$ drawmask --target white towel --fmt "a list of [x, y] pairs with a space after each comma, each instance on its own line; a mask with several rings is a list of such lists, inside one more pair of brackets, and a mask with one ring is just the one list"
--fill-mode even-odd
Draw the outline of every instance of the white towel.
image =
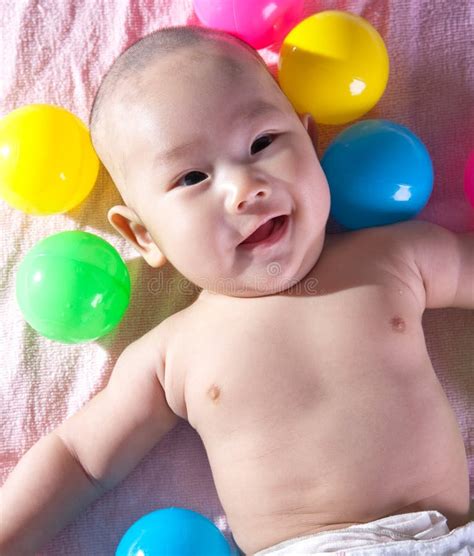
[[446, 517], [438, 511], [422, 511], [391, 516], [367, 523], [355, 525], [342, 529], [314, 534], [285, 541], [274, 546], [258, 552], [254, 556], [316, 556], [322, 554], [333, 553], [339, 556], [425, 556], [429, 554], [440, 556], [465, 556], [474, 555], [474, 521], [449, 531]]

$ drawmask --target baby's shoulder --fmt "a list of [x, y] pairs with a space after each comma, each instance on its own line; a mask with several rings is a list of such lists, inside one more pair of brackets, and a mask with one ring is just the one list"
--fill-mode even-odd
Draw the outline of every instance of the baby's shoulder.
[[393, 231], [390, 226], [380, 226], [330, 234], [326, 236], [326, 244], [328, 249], [339, 252], [343, 251], [346, 256], [353, 254], [360, 256], [372, 253], [374, 248], [379, 251], [382, 246], [387, 244], [393, 236]]
[[325, 259], [326, 263], [325, 267], [331, 273], [341, 274], [341, 270], [347, 284], [356, 281], [374, 280], [391, 286], [395, 281], [406, 285], [421, 304], [423, 295], [418, 274], [414, 272], [410, 257], [410, 248], [417, 229], [423, 227], [424, 222], [410, 220], [387, 225], [340, 233], [331, 235]]
[[158, 351], [163, 360], [166, 360], [167, 353], [180, 346], [183, 350], [183, 342], [186, 342], [185, 338], [202, 323], [202, 315], [198, 311], [197, 302], [193, 303], [170, 315], [151, 330], [139, 340], [145, 350], [149, 345], [151, 349]]
[[127, 376], [130, 376], [130, 369], [133, 369], [134, 381], [138, 375], [157, 377], [163, 389], [165, 389], [166, 363], [170, 344], [172, 346], [175, 327], [173, 323], [177, 320], [173, 315], [164, 320], [128, 345], [121, 354], [113, 371], [112, 375], [119, 373], [121, 368], [127, 368]]
[[403, 242], [399, 240], [401, 236], [408, 236], [411, 230], [412, 224], [408, 222], [400, 222], [394, 224], [368, 228], [340, 233], [328, 236], [328, 252], [333, 253], [334, 256], [352, 260], [362, 262], [369, 266], [382, 264], [389, 261], [393, 264], [403, 256]]
[[[160, 324], [127, 345], [120, 355], [115, 364], [112, 375], [115, 376], [120, 373], [121, 368], [133, 369], [133, 377], [138, 373], [146, 374], [157, 372], [160, 361], [164, 361], [165, 350], [165, 340], [164, 327]], [[130, 372], [127, 371], [126, 375], [130, 376]]]
[[169, 315], [157, 325], [135, 341], [142, 349], [146, 349], [150, 348], [164, 351], [169, 343], [183, 328], [189, 321], [194, 322], [194, 319], [199, 318], [195, 314], [195, 309], [196, 303], [194, 302], [177, 311]]

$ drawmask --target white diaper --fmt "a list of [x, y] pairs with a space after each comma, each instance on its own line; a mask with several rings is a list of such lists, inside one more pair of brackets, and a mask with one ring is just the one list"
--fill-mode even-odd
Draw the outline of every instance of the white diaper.
[[380, 555], [408, 555], [467, 556], [474, 555], [474, 520], [449, 532], [446, 517], [437, 511], [423, 511], [390, 516], [369, 523], [353, 525], [343, 529], [317, 533], [284, 541], [259, 552], [254, 556], [300, 556], [310, 556], [334, 552], [337, 556]]

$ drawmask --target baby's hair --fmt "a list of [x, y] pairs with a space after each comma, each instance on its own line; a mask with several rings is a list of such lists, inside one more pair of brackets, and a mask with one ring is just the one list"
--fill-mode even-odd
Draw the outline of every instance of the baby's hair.
[[203, 45], [214, 46], [219, 43], [233, 45], [237, 48], [244, 49], [255, 58], [266, 68], [266, 64], [255, 49], [240, 39], [226, 32], [210, 28], [195, 26], [174, 26], [160, 29], [144, 37], [125, 50], [113, 63], [105, 75], [101, 83], [94, 99], [89, 118], [89, 126], [92, 139], [96, 136], [98, 127], [102, 122], [103, 110], [105, 102], [121, 85], [129, 83], [138, 78], [143, 71], [154, 61], [176, 52], [183, 48]]

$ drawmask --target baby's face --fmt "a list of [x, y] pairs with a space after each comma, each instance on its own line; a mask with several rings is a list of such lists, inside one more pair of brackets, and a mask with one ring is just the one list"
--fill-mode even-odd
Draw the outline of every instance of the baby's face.
[[[223, 64], [210, 55], [193, 63], [193, 52], [181, 52], [155, 64], [145, 77], [133, 107], [121, 106], [121, 132], [112, 141], [121, 152], [124, 170], [124, 186], [131, 205], [148, 232], [154, 244], [175, 268], [195, 284], [210, 292], [242, 297], [267, 295], [287, 289], [306, 275], [315, 264], [322, 250], [330, 203], [328, 185], [306, 127], [307, 120], [298, 116], [271, 76], [247, 54], [235, 57], [235, 66]], [[282, 240], [264, 249], [246, 249], [239, 245], [267, 218], [282, 214], [289, 215], [287, 231]]]

